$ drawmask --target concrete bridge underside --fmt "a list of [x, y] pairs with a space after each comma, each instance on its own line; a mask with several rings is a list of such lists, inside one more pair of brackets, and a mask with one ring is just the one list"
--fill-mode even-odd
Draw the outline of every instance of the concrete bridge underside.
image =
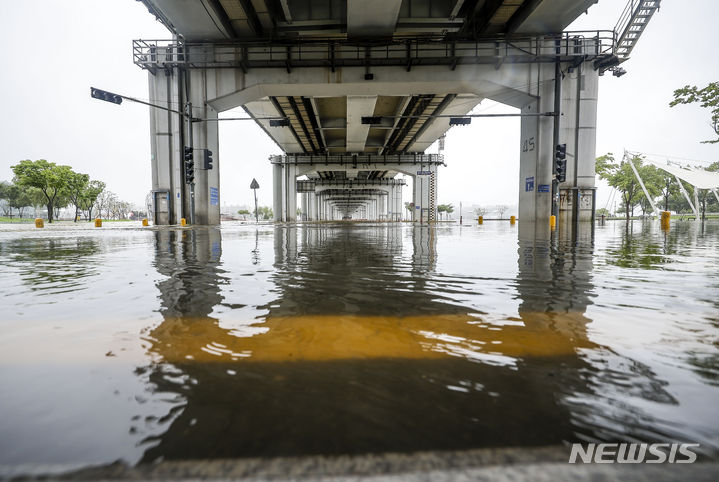
[[[432, 1], [433, 9], [423, 12], [429, 1], [389, 0], [377, 3], [375, 11], [358, 1], [185, 1], [186, 10], [176, 8], [178, 1], [144, 0], [145, 5], [175, 34], [173, 41], [135, 43], [135, 62], [149, 71], [151, 100], [174, 109], [191, 102], [193, 148], [218, 151], [218, 114], [241, 106], [286, 153], [272, 159], [275, 221], [297, 221], [298, 180], [313, 181], [314, 192], [300, 190], [300, 219], [329, 219], [325, 216], [401, 220], [401, 184], [372, 186], [370, 181], [398, 181], [400, 173], [414, 178], [412, 219], [421, 223], [434, 221], [440, 157], [424, 155], [425, 150], [450, 128], [450, 117], [466, 115], [485, 98], [516, 107], [522, 115], [519, 163], [519, 219], [548, 223], [555, 191], [561, 221], [591, 219], [593, 210], [595, 141], [598, 75], [614, 57], [599, 34], [561, 34], [562, 29], [595, 1]], [[176, 223], [190, 211], [190, 186], [184, 181], [183, 149], [191, 135], [183, 116], [155, 109], [151, 111], [153, 186], [158, 223]], [[218, 224], [220, 219], [219, 159], [216, 153], [212, 170], [195, 170], [194, 201], [197, 224]], [[567, 180], [554, 188], [554, 150], [557, 143], [567, 145]], [[322, 186], [323, 182], [353, 182], [356, 186], [331, 199]], [[193, 7], [212, 5], [204, 14]]]

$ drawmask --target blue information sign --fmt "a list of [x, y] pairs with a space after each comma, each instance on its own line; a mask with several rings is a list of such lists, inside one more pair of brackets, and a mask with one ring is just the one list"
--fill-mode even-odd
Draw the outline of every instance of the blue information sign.
[[218, 188], [214, 187], [210, 187], [210, 205], [218, 205], [219, 203], [219, 193]]
[[539, 184], [538, 187], [537, 191], [540, 192], [550, 192], [550, 186], [547, 184]]
[[528, 192], [533, 191], [534, 189], [534, 177], [527, 177], [525, 180], [525, 191]]

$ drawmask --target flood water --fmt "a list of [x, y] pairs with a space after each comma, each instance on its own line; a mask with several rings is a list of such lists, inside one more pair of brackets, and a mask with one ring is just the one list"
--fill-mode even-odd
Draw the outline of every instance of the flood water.
[[360, 453], [556, 445], [574, 441], [674, 441], [700, 443], [703, 454], [719, 455], [719, 222], [674, 222], [667, 233], [656, 223], [634, 221], [628, 229], [624, 222], [610, 222], [574, 236], [551, 235], [544, 227], [500, 222], [436, 228], [371, 224], [272, 226], [224, 225], [220, 228], [152, 229], [54, 227], [42, 230], [0, 224], [0, 474], [59, 471], [122, 460], [130, 464], [178, 459]]

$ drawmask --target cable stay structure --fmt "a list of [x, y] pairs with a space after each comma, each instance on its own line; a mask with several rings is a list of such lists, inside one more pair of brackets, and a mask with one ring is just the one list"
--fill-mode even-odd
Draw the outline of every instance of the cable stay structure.
[[[669, 156], [661, 156], [633, 151], [629, 151], [625, 149], [624, 151], [623, 162], [628, 162], [656, 216], [660, 215], [659, 211], [653, 199], [649, 194], [644, 182], [634, 164], [631, 160], [636, 157], [640, 157], [641, 159], [671, 175], [674, 176], [682, 194], [685, 198], [697, 218], [699, 217], [699, 202], [698, 191], [702, 189], [711, 191], [719, 203], [719, 172], [708, 171], [700, 167], [688, 165], [683, 165], [676, 161], [669, 161]], [[692, 201], [682, 181], [689, 183], [693, 187], [694, 199]], [[665, 159], [658, 159], [661, 157], [665, 157]]]

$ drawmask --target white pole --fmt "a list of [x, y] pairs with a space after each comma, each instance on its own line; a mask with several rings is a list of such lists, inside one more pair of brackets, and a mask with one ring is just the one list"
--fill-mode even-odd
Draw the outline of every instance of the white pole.
[[691, 201], [688, 195], [688, 194], [679, 178], [675, 175], [675, 179], [676, 179], [679, 185], [681, 191], [691, 208], [695, 215], [696, 216], [698, 217], [698, 212], [697, 210]]
[[638, 171], [632, 161], [629, 157], [627, 152], [625, 149], [624, 154], [624, 159], [628, 162], [636, 177], [644, 193], [652, 208], [655, 215], [658, 217], [659, 213], [657, 209], [644, 184], [642, 179], [639, 174]]

